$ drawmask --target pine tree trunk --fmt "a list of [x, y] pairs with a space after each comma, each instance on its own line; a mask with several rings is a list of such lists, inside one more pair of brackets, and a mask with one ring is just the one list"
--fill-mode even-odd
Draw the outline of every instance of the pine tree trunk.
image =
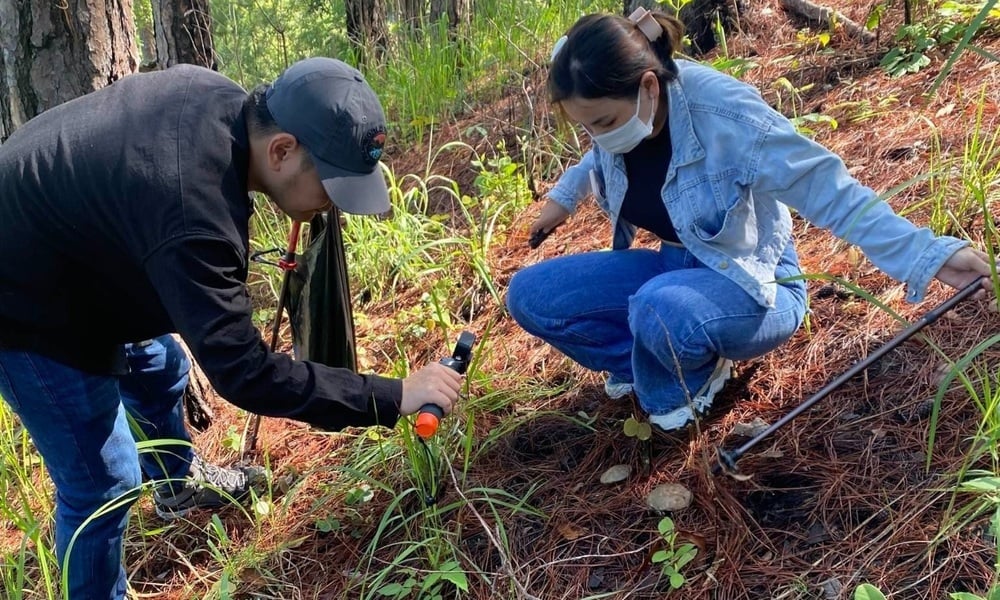
[[152, 0], [152, 12], [156, 43], [157, 68], [164, 69], [177, 64], [185, 63], [216, 69], [216, 63], [211, 31], [212, 23], [208, 0]]
[[387, 48], [388, 38], [386, 18], [386, 5], [385, 0], [345, 0], [346, 22], [347, 35], [358, 51], [362, 65], [367, 65], [372, 58], [381, 59]]
[[0, 0], [0, 144], [19, 126], [42, 111], [105, 86], [137, 70], [139, 62], [133, 23], [132, 0], [65, 0], [58, 2], [47, 0]]
[[471, 0], [431, 0], [429, 18], [432, 23], [437, 22], [443, 15], [447, 15], [449, 30], [455, 30], [461, 25], [467, 25], [471, 22], [472, 14]]
[[[693, 0], [682, 8], [676, 16], [684, 23], [686, 37], [691, 40], [691, 46], [689, 52], [694, 55], [703, 54], [714, 48], [717, 44], [715, 37], [715, 27], [717, 20], [721, 22], [723, 29], [728, 31], [735, 21], [735, 17], [744, 9], [745, 0]], [[641, 6], [651, 10], [657, 10], [669, 13], [674, 13], [672, 9], [664, 3], [653, 0], [624, 0], [625, 16], [631, 14], [637, 7]]]
[[424, 10], [426, 4], [426, 0], [397, 0], [398, 6], [399, 22], [413, 31], [421, 28], [422, 22], [425, 15]]

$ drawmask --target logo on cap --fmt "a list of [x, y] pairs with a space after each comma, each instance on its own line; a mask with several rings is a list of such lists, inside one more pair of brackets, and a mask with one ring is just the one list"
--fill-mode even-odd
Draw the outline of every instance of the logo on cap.
[[365, 154], [364, 161], [370, 165], [375, 165], [380, 159], [383, 153], [383, 149], [386, 138], [386, 133], [385, 128], [380, 126], [376, 128], [369, 130], [365, 136], [363, 150]]

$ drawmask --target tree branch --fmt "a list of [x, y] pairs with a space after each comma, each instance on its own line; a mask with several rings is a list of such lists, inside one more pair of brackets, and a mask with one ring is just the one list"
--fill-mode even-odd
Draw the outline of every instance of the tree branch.
[[781, 0], [782, 7], [788, 11], [803, 17], [812, 22], [827, 26], [840, 23], [848, 34], [866, 44], [874, 42], [876, 38], [875, 34], [837, 11], [824, 6], [817, 5], [808, 0]]

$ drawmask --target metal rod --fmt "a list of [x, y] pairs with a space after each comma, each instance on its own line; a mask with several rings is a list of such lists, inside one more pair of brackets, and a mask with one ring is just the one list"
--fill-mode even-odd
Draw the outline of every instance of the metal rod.
[[743, 455], [779, 429], [787, 424], [859, 373], [869, 367], [889, 352], [914, 335], [926, 326], [935, 321], [958, 304], [979, 290], [984, 277], [979, 277], [923, 316], [866, 358], [856, 364], [765, 430], [732, 452], [727, 452], [721, 448], [717, 449], [718, 461], [712, 468], [712, 473], [717, 474], [724, 468], [731, 472], [736, 472], [736, 463]]
[[[290, 276], [296, 265], [296, 253], [301, 223], [293, 220], [289, 233], [288, 246], [284, 256], [279, 260], [278, 266], [283, 270], [283, 274], [269, 347], [271, 353], [276, 351], [283, 314], [287, 300]], [[245, 458], [247, 454], [255, 449], [262, 417], [254, 412], [249, 417], [245, 428], [246, 432], [241, 450], [241, 458]]]

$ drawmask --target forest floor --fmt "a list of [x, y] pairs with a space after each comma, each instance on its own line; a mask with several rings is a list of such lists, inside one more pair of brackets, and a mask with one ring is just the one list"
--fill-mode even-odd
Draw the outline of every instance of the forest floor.
[[[941, 539], [942, 526], [957, 523], [953, 495], [954, 475], [963, 468], [982, 417], [961, 385], [952, 385], [942, 402], [928, 469], [929, 406], [948, 367], [938, 351], [954, 361], [1000, 330], [1000, 314], [985, 301], [966, 301], [766, 440], [738, 462], [742, 478], [711, 474], [717, 447], [733, 449], [749, 439], [738, 434], [741, 424], [773, 423], [904, 328], [886, 311], [826, 280], [809, 281], [811, 315], [791, 341], [762, 358], [736, 363], [737, 373], [696, 428], [677, 435], [655, 434], [648, 444], [623, 435], [622, 422], [637, 410], [631, 401], [607, 401], [600, 374], [587, 372], [522, 330], [499, 307], [481, 312], [467, 327], [476, 332], [494, 321], [490, 335], [495, 351], [482, 357], [478, 369], [504, 376], [497, 381], [537, 381], [565, 392], [520, 402], [509, 411], [545, 413], [511, 430], [469, 466], [467, 477], [477, 485], [524, 497], [546, 517], [519, 516], [504, 524], [507, 556], [499, 554], [477, 515], [459, 509], [451, 518], [465, 521], [457, 545], [480, 566], [495, 569], [496, 581], [471, 580], [469, 598], [662, 598], [670, 589], [649, 557], [657, 545], [658, 514], [645, 505], [649, 491], [662, 483], [678, 482], [693, 492], [692, 506], [672, 514], [681, 540], [696, 544], [699, 554], [685, 572], [689, 581], [669, 598], [758, 599], [851, 598], [857, 584], [871, 582], [892, 598], [947, 598], [950, 592], [986, 593], [995, 576], [997, 547], [988, 530], [989, 515], [955, 526]], [[981, 106], [985, 133], [1000, 126], [1000, 68], [994, 61], [966, 52], [935, 97], [925, 96], [947, 55], [917, 73], [891, 79], [877, 64], [892, 39], [865, 45], [838, 29], [825, 51], [800, 31], [822, 32], [787, 14], [778, 0], [752, 1], [728, 39], [729, 55], [751, 59], [759, 65], [742, 77], [787, 114], [820, 113], [837, 119], [836, 130], [816, 123], [817, 141], [841, 155], [854, 176], [880, 193], [930, 170], [941, 152], [960, 156]], [[275, 546], [287, 547], [273, 567], [290, 577], [288, 598], [342, 598], [372, 533], [319, 533], [303, 520], [287, 519], [268, 533]], [[794, 231], [804, 272], [840, 276], [866, 291], [911, 322], [954, 293], [935, 282], [922, 304], [906, 304], [903, 288], [828, 233], [796, 217]], [[491, 259], [500, 290], [517, 269], [550, 257], [609, 246], [608, 221], [589, 203], [536, 250], [528, 249], [525, 235], [510, 235]], [[518, 134], [549, 119], [540, 72], [507, 99], [474, 109], [434, 137], [438, 146], [473, 124], [486, 128], [485, 140], [504, 139], [515, 157]], [[170, 543], [129, 544], [127, 560], [134, 585], [150, 596], [187, 598], [205, 556], [184, 565], [186, 551], [173, 535]], [[265, 418], [261, 440], [276, 471], [319, 472], [330, 478], [329, 457], [346, 442], [342, 437], [307, 435], [303, 425]], [[415, 288], [390, 303], [368, 305], [357, 336], [392, 330], [392, 312], [421, 292]], [[221, 445], [229, 424], [240, 422], [233, 409], [220, 401], [215, 425], [195, 440], [207, 456], [230, 456]], [[431, 170], [470, 187], [476, 173], [464, 153], [442, 154]], [[396, 148], [386, 159], [395, 173], [424, 173], [427, 148]], [[823, 3], [863, 24], [873, 1], [831, 0]], [[929, 189], [926, 180], [890, 198], [897, 210], [914, 206]], [[632, 466], [632, 475], [620, 485], [601, 485], [598, 477], [615, 463]], [[302, 513], [324, 482], [317, 475], [298, 492]], [[476, 433], [501, 428], [508, 413], [477, 417]], [[440, 357], [440, 347], [413, 348], [417, 365]], [[524, 233], [537, 211], [537, 202], [515, 221], [515, 230]], [[982, 221], [967, 224], [972, 241], [982, 247]], [[1000, 349], [982, 354], [996, 379]], [[783, 77], [800, 91], [793, 100], [776, 82]], [[594, 419], [587, 428], [567, 418], [582, 412]], [[368, 509], [379, 515], [389, 498], [374, 499]], [[929, 220], [925, 209], [906, 215], [922, 225]], [[894, 6], [882, 31], [894, 31], [892, 20], [903, 8]], [[981, 42], [992, 53], [1000, 54], [1000, 39]], [[508, 595], [513, 578], [524, 584], [523, 593]], [[540, 195], [554, 182], [534, 181]], [[972, 466], [992, 468], [988, 459]]]

